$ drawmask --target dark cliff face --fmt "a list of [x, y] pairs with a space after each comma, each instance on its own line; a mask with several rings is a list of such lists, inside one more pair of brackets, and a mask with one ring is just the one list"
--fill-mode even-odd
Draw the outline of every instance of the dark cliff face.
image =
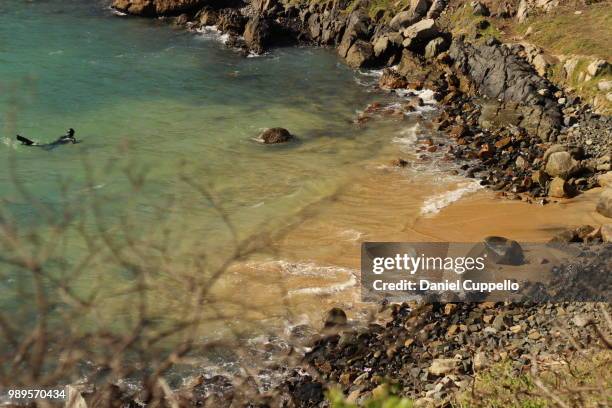
[[523, 127], [533, 134], [538, 136], [544, 140], [550, 140], [559, 130], [562, 123], [562, 117], [558, 103], [548, 92], [553, 86], [550, 82], [538, 75], [532, 66], [512, 52], [510, 48], [493, 41], [479, 45], [468, 43], [460, 39], [455, 39], [449, 50], [449, 54], [456, 69], [469, 78], [477, 93], [489, 99], [499, 106], [497, 110], [510, 108], [518, 111], [519, 115], [516, 119], [516, 125]]
[[206, 5], [207, 1], [205, 0], [114, 0], [113, 7], [119, 10], [130, 14], [150, 17], [176, 15], [183, 13], [193, 12]]

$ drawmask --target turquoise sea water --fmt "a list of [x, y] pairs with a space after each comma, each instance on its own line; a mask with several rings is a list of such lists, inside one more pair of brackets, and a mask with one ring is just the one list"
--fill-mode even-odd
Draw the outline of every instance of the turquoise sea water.
[[[350, 170], [351, 164], [372, 154], [379, 140], [364, 136], [365, 131], [350, 125], [357, 109], [363, 109], [372, 96], [354, 81], [357, 74], [340, 64], [332, 51], [320, 49], [281, 49], [261, 58], [244, 58], [208, 36], [190, 34], [156, 21], [114, 17], [103, 1], [59, 1], [29, 2], [6, 0], [0, 6], [0, 79], [2, 83], [2, 156], [12, 155], [17, 160], [15, 177], [41, 201], [60, 211], [66, 200], [83, 200], [83, 155], [96, 171], [95, 186], [120, 200], [129, 190], [119, 169], [107, 170], [107, 164], [135, 166], [148, 172], [145, 203], [159, 200], [165, 195], [186, 193], [176, 182], [180, 162], [188, 162], [190, 176], [211, 186], [225, 209], [243, 223], [263, 221], [297, 209], [329, 193]], [[84, 143], [48, 151], [17, 146], [12, 139], [15, 132], [39, 141], [51, 141], [71, 126]], [[22, 222], [42, 222], [28, 204], [20, 201], [6, 172], [0, 173], [0, 193]], [[301, 143], [291, 146], [260, 146], [252, 140], [264, 127], [286, 126], [299, 137]], [[60, 181], [72, 180], [65, 198], [58, 198]], [[111, 218], [122, 211], [119, 201], [104, 210]]]
[[[70, 0], [23, 1], [3, 0], [0, 4], [0, 190], [3, 212], [20, 231], [43, 229], [58, 222], [67, 210], [86, 213], [72, 221], [87, 231], [105, 231], [123, 247], [133, 245], [128, 238], [164, 237], [170, 247], [187, 247], [190, 254], [198, 250], [217, 263], [233, 244], [229, 220], [239, 240], [267, 228], [273, 232], [293, 224], [311, 205], [333, 199], [335, 193], [349, 186], [356, 175], [364, 173], [364, 164], [390, 145], [401, 129], [395, 121], [383, 121], [361, 126], [354, 124], [356, 113], [371, 103], [393, 99], [359, 83], [373, 80], [367, 75], [353, 71], [340, 62], [333, 50], [309, 48], [282, 48], [258, 58], [246, 58], [223, 46], [215, 36], [186, 32], [164, 22], [113, 15], [106, 1]], [[85, 292], [96, 284], [108, 289], [132, 279], [129, 273], [99, 261], [71, 282]], [[74, 230], [62, 244], [60, 273], [65, 273], [95, 248]], [[49, 150], [21, 146], [13, 140], [16, 133], [44, 143], [53, 140], [72, 126], [82, 143]], [[280, 146], [264, 146], [252, 140], [266, 127], [284, 126], [298, 137], [298, 142]], [[5, 295], [0, 302], [2, 309], [28, 310], [29, 304], [22, 296]], [[21, 278], [4, 273], [3, 290], [12, 295]], [[248, 288], [261, 281], [261, 276], [249, 276], [241, 285]], [[169, 284], [164, 298], [181, 298]], [[261, 301], [278, 295], [256, 289]], [[183, 257], [181, 267], [168, 267], [169, 276], [193, 259]], [[116, 303], [112, 313], [129, 312]], [[87, 211], [97, 201], [95, 218]], [[198, 192], [194, 185], [205, 186], [205, 195]], [[295, 262], [311, 262], [306, 256]]]

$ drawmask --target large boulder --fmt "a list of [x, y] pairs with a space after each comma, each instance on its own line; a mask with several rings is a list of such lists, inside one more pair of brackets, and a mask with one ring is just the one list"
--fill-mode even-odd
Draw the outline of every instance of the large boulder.
[[547, 159], [545, 170], [548, 175], [554, 177], [560, 177], [565, 179], [571, 174], [572, 170], [576, 167], [577, 163], [571, 156], [569, 152], [563, 151], [555, 152], [549, 155]]
[[484, 239], [484, 252], [490, 261], [497, 264], [510, 265], [522, 265], [525, 261], [523, 249], [518, 242], [503, 237], [491, 236]]
[[286, 129], [278, 127], [272, 128], [267, 129], [260, 134], [258, 138], [259, 141], [265, 144], [274, 144], [285, 143], [290, 141], [294, 138], [292, 134]]
[[556, 177], [549, 183], [548, 194], [549, 197], [558, 198], [567, 198], [572, 197], [575, 193], [569, 184], [566, 180], [560, 177]]
[[347, 64], [353, 68], [367, 67], [367, 66], [371, 65], [374, 59], [374, 50], [372, 44], [363, 40], [356, 40], [347, 52], [346, 59]]
[[267, 46], [270, 33], [270, 24], [266, 19], [259, 16], [256, 16], [247, 22], [243, 36], [248, 47], [253, 52], [259, 54], [263, 53]]
[[377, 62], [383, 65], [393, 65], [399, 61], [401, 54], [400, 54], [403, 38], [399, 32], [392, 32], [379, 36], [373, 43], [374, 56], [376, 57]]
[[114, 0], [112, 6], [116, 9], [134, 15], [149, 16], [159, 16], [180, 15], [178, 14], [193, 12], [200, 8], [206, 4], [206, 0]]
[[435, 20], [431, 19], [425, 19], [408, 27], [401, 32], [404, 37], [403, 46], [411, 51], [419, 53], [423, 53], [426, 45], [431, 40], [437, 37], [441, 33], [436, 25]]
[[407, 10], [399, 13], [392, 18], [388, 26], [393, 30], [398, 31], [411, 25], [418, 21], [418, 17], [414, 16], [411, 10]]
[[338, 48], [338, 54], [342, 57], [346, 58], [348, 53], [355, 41], [359, 39], [366, 40], [370, 38], [371, 34], [370, 19], [362, 10], [358, 9], [349, 16], [345, 30]]
[[596, 211], [605, 217], [612, 218], [612, 188], [608, 187], [602, 193], [600, 197], [596, 207]]

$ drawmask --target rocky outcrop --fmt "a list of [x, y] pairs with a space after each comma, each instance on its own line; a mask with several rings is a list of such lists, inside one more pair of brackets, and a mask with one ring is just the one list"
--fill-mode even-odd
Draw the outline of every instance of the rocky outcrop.
[[509, 108], [517, 113], [513, 118], [506, 118], [513, 124], [524, 128], [546, 141], [555, 140], [562, 124], [562, 116], [557, 101], [549, 95], [553, 86], [546, 80], [538, 75], [528, 63], [516, 55], [510, 48], [493, 41], [489, 41], [485, 44], [479, 45], [468, 43], [460, 38], [454, 40], [449, 50], [449, 54], [453, 61], [453, 66], [466, 77], [470, 79], [470, 85], [481, 95], [489, 99], [495, 104], [495, 109], [490, 110], [490, 118], [494, 124], [499, 118], [498, 113], [504, 109]]
[[247, 22], [244, 33], [244, 39], [249, 49], [258, 54], [263, 53], [269, 44], [270, 32], [270, 23], [264, 17], [256, 16]]
[[370, 43], [360, 39], [357, 39], [352, 45], [349, 49], [347, 53], [345, 58], [348, 65], [354, 68], [366, 67], [373, 65], [374, 57], [374, 51], [373, 47]]
[[177, 15], [184, 13], [194, 12], [205, 5], [208, 1], [204, 0], [114, 0], [113, 5], [112, 6], [116, 9], [129, 14], [151, 17], [152, 16], [160, 16]]

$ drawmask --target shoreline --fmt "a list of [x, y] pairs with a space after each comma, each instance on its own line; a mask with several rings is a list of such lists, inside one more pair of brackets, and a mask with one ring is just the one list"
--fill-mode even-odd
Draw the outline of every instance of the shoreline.
[[[158, 378], [145, 372], [156, 356], [124, 377], [112, 378], [98, 390], [95, 377], [115, 368], [91, 362], [92, 379], [70, 386], [70, 406], [112, 407], [118, 401], [127, 406], [296, 407], [307, 408], [352, 407], [395, 394], [409, 399], [418, 407], [449, 406], [472, 393], [472, 403], [478, 402], [474, 390], [483, 372], [504, 383], [493, 370], [505, 364], [508, 378], [520, 378], [531, 373], [538, 382], [542, 371], [574, 375], [566, 366], [592, 352], [612, 362], [605, 323], [609, 321], [610, 304], [579, 302], [482, 302], [434, 303], [430, 302], [362, 303], [360, 296], [360, 247], [366, 241], [429, 242], [481, 242], [492, 235], [522, 242], [577, 243], [588, 255], [570, 277], [534, 263], [553, 278], [549, 287], [530, 289], [551, 293], [583, 290], [574, 278], [610, 291], [610, 277], [597, 272], [610, 267], [610, 239], [599, 227], [612, 222], [599, 208], [610, 182], [610, 152], [606, 153], [605, 136], [588, 140], [577, 129], [611, 131], [612, 119], [599, 116], [532, 70], [514, 48], [489, 39], [476, 43], [428, 24], [446, 9], [445, 1], [411, 1], [399, 30], [389, 31], [390, 26], [356, 9], [344, 16], [334, 3], [287, 6], [272, 0], [248, 4], [222, 2], [222, 8], [201, 7], [200, 0], [115, 0], [127, 8], [140, 3], [144, 8], [125, 10], [150, 17], [168, 13], [179, 26], [189, 28], [216, 20], [228, 45], [258, 55], [276, 44], [314, 44], [338, 47], [341, 58], [360, 67], [385, 60], [378, 87], [383, 91], [409, 94], [401, 104], [385, 105], [374, 101], [357, 114], [353, 126], [422, 110], [428, 101], [417, 92], [430, 89], [440, 109], [426, 138], [416, 137], [408, 152], [399, 148], [382, 148], [347, 185], [313, 205], [314, 209], [278, 239], [266, 239], [264, 251], [238, 255], [226, 272], [234, 277], [210, 294], [227, 302], [213, 326], [245, 335], [253, 327], [273, 326], [255, 338], [233, 338], [200, 354], [185, 347], [159, 363], [164, 367], [183, 364], [196, 375], [172, 372], [168, 383], [161, 368]], [[436, 166], [436, 160], [452, 165], [418, 182], [406, 177], [407, 172], [422, 173], [420, 166]], [[176, 275], [177, 287], [188, 292], [200, 277]], [[184, 308], [197, 322], [205, 314], [203, 302]], [[211, 374], [224, 365], [223, 358], [239, 360], [229, 371]], [[252, 286], [242, 289], [244, 272], [252, 275]], [[177, 3], [188, 9], [159, 10]], [[283, 317], [283, 333], [272, 333], [280, 324]], [[140, 376], [157, 382], [138, 383]], [[575, 123], [564, 125], [571, 116]]]

